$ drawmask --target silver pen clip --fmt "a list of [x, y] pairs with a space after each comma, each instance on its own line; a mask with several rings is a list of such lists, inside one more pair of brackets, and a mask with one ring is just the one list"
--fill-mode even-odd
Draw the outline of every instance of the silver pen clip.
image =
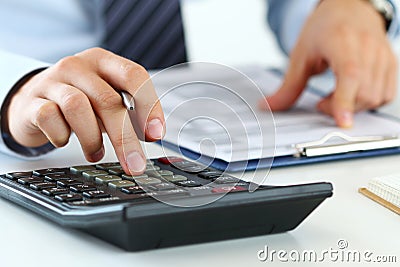
[[120, 95], [121, 95], [124, 106], [129, 110], [134, 110], [135, 106], [134, 105], [134, 99], [132, 95], [125, 91], [119, 91]]
[[[347, 135], [340, 132], [333, 132], [326, 135], [319, 140], [310, 142], [300, 143], [293, 146], [297, 149], [297, 153], [293, 155], [296, 157], [309, 157], [329, 155], [353, 152], [360, 151], [364, 151], [388, 148], [400, 147], [400, 139], [398, 135], [390, 136], [366, 136], [352, 137]], [[338, 138], [343, 141], [339, 143], [328, 143], [334, 138]]]

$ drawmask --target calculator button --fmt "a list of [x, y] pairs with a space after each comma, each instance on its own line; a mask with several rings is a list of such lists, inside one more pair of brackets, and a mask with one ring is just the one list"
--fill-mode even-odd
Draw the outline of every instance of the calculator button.
[[146, 178], [137, 178], [135, 179], [136, 183], [137, 183], [141, 185], [151, 185], [161, 183], [161, 180], [153, 177], [150, 177]]
[[206, 170], [206, 167], [202, 166], [189, 166], [191, 167], [186, 167], [182, 169], [185, 172], [194, 174], [202, 172]]
[[134, 176], [126, 174], [123, 174], [122, 177], [123, 179], [131, 181], [134, 181], [134, 179], [141, 178], [148, 178], [148, 175], [146, 174], [138, 175]]
[[78, 206], [83, 206], [101, 204], [113, 202], [119, 201], [122, 199], [118, 197], [106, 197], [108, 198], [92, 199], [86, 199], [78, 201], [73, 201], [68, 203], [69, 205]]
[[125, 172], [122, 167], [119, 166], [119, 167], [112, 168], [108, 169], [108, 172], [113, 175], [117, 175], [119, 176], [123, 174], [125, 174]]
[[82, 200], [83, 199], [81, 195], [77, 194], [64, 194], [60, 195], [56, 195], [55, 198], [55, 199], [62, 202], [66, 202]]
[[111, 168], [118, 167], [120, 167], [121, 166], [119, 162], [109, 162], [111, 163], [106, 163], [96, 164], [96, 168], [102, 170], [107, 170]]
[[80, 174], [85, 171], [89, 171], [97, 169], [94, 166], [90, 165], [82, 165], [80, 166], [74, 166], [70, 167], [70, 172], [76, 174]]
[[167, 170], [159, 170], [158, 173], [162, 176], [171, 176], [175, 174], [171, 171]]
[[157, 184], [150, 186], [149, 185], [149, 189], [155, 191], [159, 191], [175, 189], [176, 187], [176, 186], [170, 183], [159, 183], [161, 184]]
[[57, 185], [61, 187], [69, 187], [71, 186], [83, 184], [83, 183], [73, 179], [68, 179], [70, 180], [63, 180], [57, 181]]
[[139, 186], [132, 186], [130, 187], [125, 187], [121, 189], [122, 192], [128, 194], [138, 194], [146, 192]]
[[66, 168], [46, 168], [48, 169], [34, 170], [33, 173], [34, 175], [39, 176], [44, 176], [50, 174], [61, 173], [65, 173], [70, 169]]
[[89, 200], [93, 202], [91, 203], [98, 203], [113, 202], [120, 200], [121, 200], [121, 198], [114, 196], [109, 196], [111, 197], [101, 198], [95, 199], [91, 199]]
[[109, 182], [115, 181], [119, 181], [123, 179], [119, 177], [114, 175], [102, 175], [104, 176], [95, 177], [95, 182], [98, 184], [107, 184]]
[[178, 157], [173, 157], [173, 156], [171, 157], [164, 157], [158, 158], [158, 162], [168, 165], [170, 165], [170, 164], [183, 161], [183, 159]]
[[180, 189], [179, 188], [177, 189], [168, 190], [160, 192], [162, 195], [175, 196], [182, 196], [191, 195], [186, 190]]
[[246, 188], [241, 186], [223, 186], [221, 187], [214, 188], [210, 191], [214, 193], [225, 193], [238, 191], [242, 191], [246, 190]]
[[52, 196], [62, 194], [68, 194], [69, 192], [69, 190], [65, 188], [49, 188], [51, 189], [46, 189], [42, 190], [42, 193], [48, 196]]
[[53, 188], [57, 186], [56, 183], [52, 182], [44, 182], [40, 183], [34, 183], [30, 184], [30, 188], [34, 189], [35, 190], [39, 190], [37, 191], [49, 188]]
[[195, 181], [191, 180], [185, 180], [187, 181], [182, 181], [176, 182], [177, 185], [187, 187], [195, 187], [203, 185]]
[[205, 171], [207, 172], [202, 172], [197, 175], [200, 177], [206, 179], [213, 179], [221, 176], [222, 174], [222, 172], [216, 171]]
[[213, 188], [207, 185], [201, 185], [203, 186], [194, 187], [190, 188], [190, 191], [193, 192], [201, 192], [198, 194], [209, 194], [211, 191], [212, 189]]
[[149, 176], [150, 177], [162, 178], [161, 177], [161, 175], [157, 172], [159, 171], [153, 170], [148, 171], [150, 170], [146, 171], [145, 170], [145, 174]]
[[6, 178], [13, 180], [15, 180], [21, 178], [28, 177], [32, 176], [32, 172], [16, 172], [12, 173], [8, 173], [6, 174]]
[[191, 195], [186, 190], [180, 189], [171, 189], [173, 190], [157, 191], [147, 192], [137, 195], [140, 197], [150, 197], [167, 196], [182, 196]]
[[84, 192], [83, 195], [84, 197], [91, 198], [102, 198], [109, 197], [110, 195], [110, 194], [103, 192], [105, 191], [99, 190], [94, 190], [96, 191], [92, 191]]
[[92, 171], [86, 171], [82, 172], [82, 174], [86, 179], [93, 180], [96, 178], [94, 177], [105, 175], [109, 175], [109, 173], [105, 171], [101, 170], [94, 170]]
[[88, 191], [95, 191], [97, 188], [95, 186], [89, 185], [81, 184], [79, 185], [75, 185], [70, 187], [70, 190], [77, 193], [80, 193]]
[[[240, 180], [240, 182], [235, 183], [235, 186], [242, 186], [247, 188], [249, 185], [249, 183], [247, 182], [243, 182], [245, 181]], [[258, 187], [258, 189], [263, 189], [260, 187], [262, 186]]]
[[225, 176], [221, 176], [223, 177], [219, 177], [213, 181], [218, 184], [223, 184], [236, 183], [240, 181], [239, 179], [233, 177]]
[[171, 176], [164, 176], [163, 178], [169, 181], [174, 183], [177, 182], [184, 181], [188, 180], [188, 178], [182, 175], [175, 175]]
[[65, 180], [69, 180], [77, 177], [76, 175], [66, 174], [49, 174], [44, 177], [45, 180], [53, 182], [54, 181]]
[[199, 166], [199, 165], [193, 162], [184, 160], [183, 161], [175, 162], [171, 164], [174, 167], [178, 169], [183, 169], [188, 167]]
[[207, 171], [207, 168], [205, 166], [199, 165], [199, 164], [187, 161], [183, 161], [181, 162], [177, 162], [172, 164], [172, 166], [178, 169], [188, 173], [198, 173], [202, 172]]
[[156, 171], [160, 170], [160, 167], [156, 165], [146, 165], [146, 171]]
[[114, 188], [120, 189], [120, 188], [133, 186], [137, 185], [135, 183], [127, 180], [119, 180], [121, 181], [117, 181], [109, 182], [108, 185], [109, 187]]
[[17, 182], [23, 185], [30, 185], [32, 183], [39, 183], [44, 182], [43, 178], [39, 177], [27, 177], [23, 178], [20, 178], [16, 181], [19, 181]]

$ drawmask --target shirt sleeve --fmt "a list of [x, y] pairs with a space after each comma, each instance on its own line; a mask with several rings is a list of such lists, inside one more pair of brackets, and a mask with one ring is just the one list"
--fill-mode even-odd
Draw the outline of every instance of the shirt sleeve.
[[20, 84], [30, 76], [49, 66], [48, 63], [43, 62], [4, 51], [0, 50], [0, 101], [1, 111], [0, 115], [1, 129], [0, 148], [0, 152], [26, 159], [37, 157], [54, 149], [54, 147], [49, 143], [37, 148], [30, 148], [22, 146], [15, 142], [8, 132], [8, 127], [4, 120], [6, 116], [6, 112], [9, 101], [15, 91], [19, 88]]
[[[275, 35], [282, 50], [288, 55], [294, 46], [302, 28], [308, 16], [315, 8], [319, 2], [319, 0], [301, 0], [303, 1], [295, 0], [268, 0], [268, 12], [267, 17], [270, 27]], [[399, 15], [400, 7], [400, 0], [389, 0], [393, 7], [394, 13], [394, 17], [388, 31], [388, 35], [390, 39], [393, 39], [399, 35], [400, 31], [400, 19]]]
[[304, 1], [294, 0], [268, 0], [268, 17], [267, 15], [268, 22], [277, 39], [279, 45], [283, 51], [287, 54], [289, 54], [296, 42], [302, 28], [307, 18], [312, 11], [316, 6], [320, 0], [308, 0]]
[[400, 32], [400, 18], [399, 14], [400, 10], [400, 0], [388, 0], [392, 5], [394, 12], [394, 16], [392, 20], [391, 24], [388, 29], [388, 36], [392, 39], [394, 39], [399, 36]]

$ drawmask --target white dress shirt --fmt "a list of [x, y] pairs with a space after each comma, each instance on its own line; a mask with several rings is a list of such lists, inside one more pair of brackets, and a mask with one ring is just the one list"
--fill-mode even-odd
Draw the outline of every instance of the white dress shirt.
[[[66, 56], [71, 55], [91, 47], [99, 46], [103, 37], [104, 29], [101, 17], [101, 6], [102, 0], [37, 0], [33, 1], [27, 0], [0, 0], [0, 104], [2, 105], [6, 96], [12, 87], [24, 76], [34, 70], [48, 66]], [[10, 149], [4, 142], [5, 136], [2, 129], [2, 138], [0, 138], [0, 151], [8, 154], [25, 158], [35, 157], [48, 151], [49, 145], [39, 149]]]

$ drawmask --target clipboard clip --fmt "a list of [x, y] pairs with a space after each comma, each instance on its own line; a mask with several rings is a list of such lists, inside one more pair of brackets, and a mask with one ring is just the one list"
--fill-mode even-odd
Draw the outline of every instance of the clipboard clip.
[[[372, 150], [390, 148], [400, 147], [400, 139], [399, 135], [387, 136], [366, 136], [352, 137], [340, 132], [331, 132], [319, 140], [310, 142], [301, 143], [294, 145], [294, 146], [297, 151], [294, 155], [294, 157], [311, 157], [346, 153]], [[332, 142], [332, 139], [340, 139], [342, 142]]]

